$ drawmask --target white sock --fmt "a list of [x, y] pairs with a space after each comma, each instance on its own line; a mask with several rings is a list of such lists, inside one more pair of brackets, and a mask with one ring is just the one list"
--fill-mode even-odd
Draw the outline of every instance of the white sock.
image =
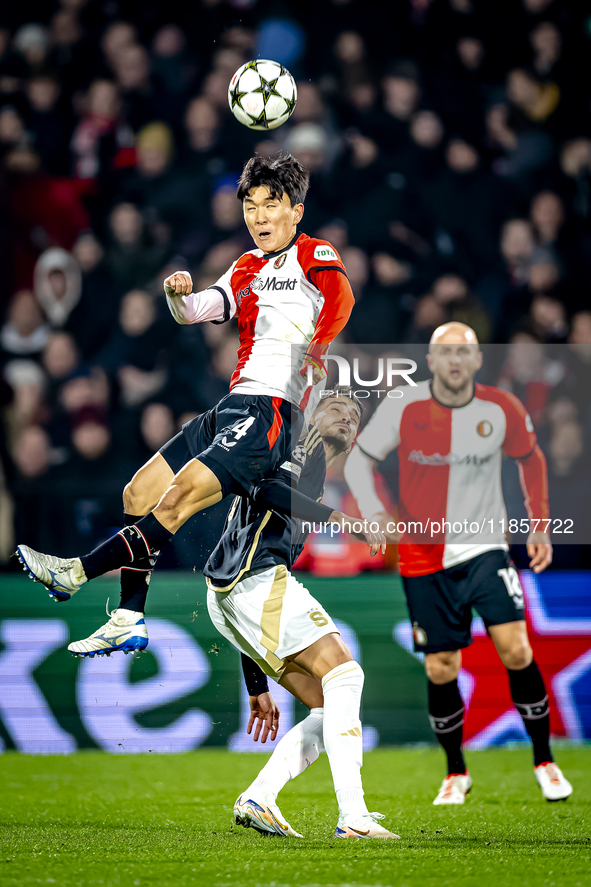
[[351, 661], [338, 666], [326, 674], [322, 680], [324, 699], [324, 722], [323, 729], [324, 745], [328, 756], [338, 803], [340, 820], [356, 818], [368, 812], [364, 799], [360, 772], [362, 764], [362, 740], [361, 723], [359, 718], [361, 698], [364, 680], [363, 670], [358, 663]]
[[286, 783], [301, 774], [317, 759], [322, 748], [323, 724], [323, 708], [313, 708], [305, 719], [293, 727], [279, 742], [275, 748], [272, 755], [251, 785], [242, 795], [269, 804], [274, 804], [279, 793]]

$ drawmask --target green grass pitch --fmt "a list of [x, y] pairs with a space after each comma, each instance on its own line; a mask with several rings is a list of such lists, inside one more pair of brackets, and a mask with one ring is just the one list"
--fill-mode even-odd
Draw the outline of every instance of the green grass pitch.
[[489, 887], [587, 887], [591, 882], [591, 748], [562, 749], [557, 756], [576, 791], [566, 803], [545, 803], [534, 780], [528, 749], [477, 751], [468, 756], [475, 786], [463, 808], [434, 808], [431, 803], [442, 777], [443, 757], [436, 749], [380, 749], [365, 756], [363, 775], [369, 808], [387, 814], [385, 824], [403, 837], [401, 841], [335, 840], [336, 809], [328, 764], [325, 754], [310, 770], [285, 788], [279, 799], [283, 814], [306, 836], [305, 840], [268, 838], [232, 825], [232, 805], [239, 791], [248, 785], [265, 758], [206, 749], [182, 756], [113, 756], [99, 752], [84, 752], [66, 757], [32, 757], [9, 753], [0, 757], [0, 886], [9, 887], [34, 884], [77, 885], [175, 885], [210, 885], [214, 887], [311, 887], [315, 885], [349, 885], [375, 887]]

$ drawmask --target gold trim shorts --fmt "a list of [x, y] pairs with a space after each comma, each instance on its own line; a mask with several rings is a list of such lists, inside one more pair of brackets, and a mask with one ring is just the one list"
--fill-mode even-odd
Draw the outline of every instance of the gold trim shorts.
[[218, 591], [209, 583], [207, 603], [210, 617], [217, 630], [241, 652], [253, 659], [265, 673], [278, 681], [286, 666], [285, 658], [302, 651], [327, 634], [338, 632], [334, 622], [322, 606], [298, 580], [281, 564], [264, 571], [251, 575], [237, 583], [229, 592]]

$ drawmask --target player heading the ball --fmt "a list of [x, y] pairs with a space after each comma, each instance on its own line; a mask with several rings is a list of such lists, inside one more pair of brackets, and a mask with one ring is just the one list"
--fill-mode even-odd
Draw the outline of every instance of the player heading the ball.
[[191, 274], [182, 270], [165, 279], [165, 291], [170, 310], [180, 324], [210, 321], [219, 324], [237, 318], [240, 341], [237, 366], [230, 383], [230, 393], [214, 408], [187, 423], [182, 430], [138, 471], [124, 491], [125, 526], [91, 553], [81, 557], [61, 558], [35, 552], [26, 545], [18, 545], [17, 553], [28, 575], [46, 585], [55, 601], [67, 601], [85, 582], [121, 566], [121, 602], [109, 621], [115, 620], [111, 649], [142, 649], [147, 643], [143, 613], [148, 584], [160, 550], [191, 515], [214, 504], [230, 493], [250, 495], [262, 478], [272, 475], [290, 456], [292, 437], [298, 439], [312, 388], [306, 384], [309, 365], [313, 367], [314, 384], [323, 378], [321, 358], [348, 320], [355, 300], [343, 265], [333, 245], [298, 232], [309, 182], [309, 172], [288, 153], [271, 158], [253, 157], [246, 163], [238, 184], [237, 195], [243, 204], [245, 221], [256, 247], [239, 258], [213, 286], [193, 294]]

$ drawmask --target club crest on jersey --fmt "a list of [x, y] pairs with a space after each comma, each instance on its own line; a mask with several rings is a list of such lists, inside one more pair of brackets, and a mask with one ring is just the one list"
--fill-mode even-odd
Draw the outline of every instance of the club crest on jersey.
[[492, 424], [488, 420], [484, 420], [479, 422], [476, 429], [478, 434], [483, 437], [488, 437], [492, 434], [493, 428]]
[[417, 622], [414, 622], [412, 627], [414, 643], [418, 646], [423, 646], [427, 644], [427, 635], [425, 631], [419, 626]]
[[278, 270], [282, 268], [285, 263], [287, 259], [287, 253], [285, 253], [279, 257], [274, 261], [273, 266], [274, 268]]

